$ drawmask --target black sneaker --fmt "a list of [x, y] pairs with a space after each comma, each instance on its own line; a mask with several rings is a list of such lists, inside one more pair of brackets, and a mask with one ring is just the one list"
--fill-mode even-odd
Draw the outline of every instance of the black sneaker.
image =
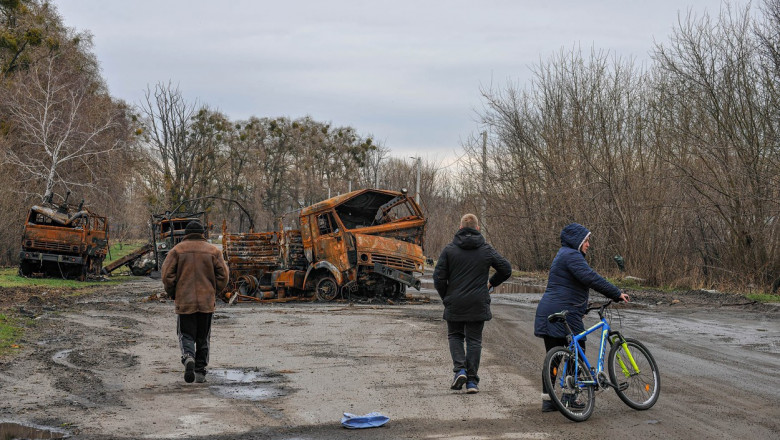
[[203, 383], [207, 382], [205, 373], [199, 372], [195, 372], [195, 382], [198, 383]]
[[455, 374], [451, 387], [452, 390], [460, 390], [467, 381], [467, 375], [465, 369], [461, 369], [458, 373]]
[[195, 360], [190, 356], [186, 356], [183, 362], [185, 367], [184, 377], [185, 383], [192, 383], [195, 379], [195, 375], [194, 371], [195, 365]]
[[552, 401], [553, 400], [543, 400], [542, 408], [542, 412], [551, 412], [558, 411], [557, 407], [555, 405]]

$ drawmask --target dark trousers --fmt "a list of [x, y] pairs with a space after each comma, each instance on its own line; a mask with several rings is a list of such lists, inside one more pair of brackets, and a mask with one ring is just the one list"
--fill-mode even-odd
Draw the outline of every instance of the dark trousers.
[[213, 313], [195, 313], [193, 314], [179, 314], [177, 324], [177, 332], [182, 358], [182, 363], [184, 363], [186, 357], [189, 356], [195, 358], [195, 371], [201, 373], [205, 374], [209, 359], [209, 347], [212, 317]]
[[[547, 353], [551, 348], [561, 346], [566, 347], [568, 346], [566, 338], [557, 338], [546, 336], [544, 336], [545, 349]], [[551, 369], [548, 373], [554, 382], [555, 376], [551, 370], [559, 366], [555, 364], [551, 365]], [[544, 383], [544, 379], [542, 379], [542, 388], [544, 393], [549, 394]], [[585, 351], [585, 345], [584, 341], [580, 340], [579, 344], [583, 351]]]
[[453, 363], [453, 371], [456, 373], [462, 369], [466, 369], [468, 381], [479, 383], [478, 371], [480, 362], [481, 354], [482, 334], [484, 326], [484, 321], [447, 321], [449, 347]]

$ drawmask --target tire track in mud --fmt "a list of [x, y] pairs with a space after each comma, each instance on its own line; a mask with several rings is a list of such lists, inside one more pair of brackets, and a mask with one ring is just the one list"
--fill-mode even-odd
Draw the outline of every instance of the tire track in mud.
[[51, 386], [58, 392], [53, 393], [64, 397], [48, 403], [54, 405], [65, 406], [76, 405], [88, 408], [123, 405], [121, 387], [116, 384], [107, 384], [105, 380], [105, 372], [132, 368], [138, 363], [135, 357], [119, 350], [133, 343], [142, 333], [132, 330], [139, 325], [138, 321], [130, 317], [89, 310], [84, 313], [82, 305], [75, 307], [76, 311], [48, 317], [49, 327], [48, 331], [54, 338], [39, 342], [44, 349], [35, 356], [42, 367], [48, 370]]

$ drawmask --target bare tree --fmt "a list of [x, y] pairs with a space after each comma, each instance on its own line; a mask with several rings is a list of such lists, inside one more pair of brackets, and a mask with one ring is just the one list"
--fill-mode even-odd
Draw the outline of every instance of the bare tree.
[[196, 153], [195, 146], [190, 137], [193, 120], [197, 113], [197, 103], [190, 103], [186, 102], [179, 88], [168, 81], [168, 84], [157, 83], [152, 91], [148, 86], [145, 95], [145, 99], [140, 105], [140, 112], [143, 118], [144, 134], [144, 139], [157, 155], [157, 165], [162, 181], [163, 196], [162, 203], [164, 207], [170, 207], [177, 204], [186, 199], [188, 177], [191, 176], [193, 163]]
[[[10, 148], [4, 149], [3, 161], [18, 169], [21, 191], [38, 194], [44, 200], [53, 194], [56, 185], [61, 184], [66, 189], [77, 187], [95, 187], [96, 158], [104, 156], [122, 146], [125, 140], [124, 136], [113, 136], [112, 132], [122, 127], [123, 111], [106, 95], [100, 92], [100, 85], [93, 76], [85, 74], [85, 70], [74, 65], [75, 46], [52, 53], [32, 66], [26, 74], [15, 77], [6, 88], [0, 89], [2, 96], [2, 106], [8, 117], [9, 130], [14, 140]], [[80, 173], [65, 172], [76, 167], [80, 169]]]

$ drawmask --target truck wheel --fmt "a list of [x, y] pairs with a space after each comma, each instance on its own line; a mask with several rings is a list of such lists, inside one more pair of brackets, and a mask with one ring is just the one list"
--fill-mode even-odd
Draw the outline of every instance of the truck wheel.
[[316, 287], [316, 295], [319, 301], [333, 301], [337, 297], [339, 290], [338, 285], [333, 277], [329, 276], [324, 276], [318, 280]]

